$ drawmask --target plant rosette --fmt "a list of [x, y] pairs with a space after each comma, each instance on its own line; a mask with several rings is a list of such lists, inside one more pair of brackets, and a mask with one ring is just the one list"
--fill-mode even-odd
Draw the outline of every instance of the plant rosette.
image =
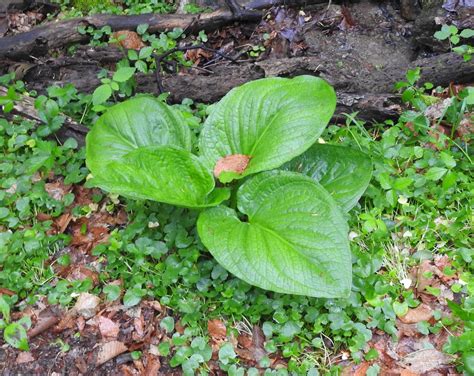
[[322, 79], [310, 76], [300, 76], [295, 78], [268, 78], [250, 82], [232, 90], [211, 108], [198, 141], [199, 155], [193, 154], [191, 131], [179, 111], [150, 96], [133, 98], [109, 108], [98, 120], [87, 136], [86, 161], [92, 175], [91, 184], [110, 192], [134, 199], [147, 199], [200, 211], [196, 226], [202, 243], [225, 269], [250, 284], [275, 292], [320, 297], [348, 297], [351, 287], [351, 254], [348, 241], [348, 227], [345, 214], [356, 204], [367, 187], [372, 176], [372, 162], [360, 151], [339, 146], [316, 143], [332, 116], [336, 105], [336, 96], [332, 87]]

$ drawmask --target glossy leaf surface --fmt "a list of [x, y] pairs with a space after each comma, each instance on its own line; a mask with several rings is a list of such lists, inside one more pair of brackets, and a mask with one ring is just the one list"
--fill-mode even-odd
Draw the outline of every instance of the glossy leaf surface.
[[107, 170], [102, 172], [97, 176], [93, 178], [93, 183], [104, 190], [135, 199], [147, 199], [185, 207], [196, 208], [213, 206], [228, 198], [229, 194], [228, 189], [214, 189], [214, 180], [212, 175], [203, 165], [198, 158], [188, 151], [168, 146], [158, 146], [156, 147], [142, 147], [127, 154], [120, 160], [113, 161], [107, 165]]
[[87, 165], [93, 174], [97, 174], [102, 169], [106, 167], [108, 163], [119, 160], [126, 154], [140, 147], [149, 146], [167, 145], [182, 148], [186, 150], [191, 150], [191, 134], [181, 114], [171, 107], [152, 97], [144, 96], [127, 100], [108, 109], [98, 120], [86, 137], [86, 143]]
[[296, 173], [281, 171], [273, 171], [259, 174], [244, 184], [238, 191], [237, 201], [239, 210], [249, 218], [246, 223], [241, 220], [235, 210], [221, 206], [207, 210], [201, 213], [198, 220], [198, 232], [203, 243], [221, 265], [233, 274], [251, 284], [271, 291], [319, 297], [343, 297], [349, 295], [351, 284], [351, 257], [347, 237], [348, 228], [338, 205], [324, 189], [310, 178]]
[[233, 177], [237, 178], [278, 167], [305, 151], [317, 140], [329, 121], [335, 109], [336, 97], [333, 88], [322, 79], [312, 76], [300, 76], [292, 79], [282, 78], [268, 78], [250, 82], [232, 90], [212, 108], [211, 113], [204, 125], [200, 138], [200, 150], [204, 161], [209, 169], [213, 170], [220, 159], [237, 154], [249, 156], [250, 160], [246, 170]]
[[283, 166], [284, 169], [301, 173], [310, 177], [321, 184], [333, 197], [337, 201], [344, 211], [348, 211], [354, 207], [366, 189], [370, 181], [372, 174], [372, 163], [369, 157], [361, 151], [345, 147], [325, 144], [315, 144], [304, 153]]

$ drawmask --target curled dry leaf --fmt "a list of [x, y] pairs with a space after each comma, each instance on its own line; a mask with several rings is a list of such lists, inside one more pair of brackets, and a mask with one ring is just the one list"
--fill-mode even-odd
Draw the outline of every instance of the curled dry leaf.
[[127, 351], [127, 346], [123, 343], [119, 341], [111, 341], [101, 345], [97, 353], [96, 365], [99, 366], [103, 364], [121, 354]]
[[208, 328], [209, 334], [213, 340], [217, 342], [217, 341], [222, 340], [226, 338], [226, 327], [224, 323], [220, 320], [218, 319], [208, 320]]
[[139, 50], [145, 46], [141, 38], [136, 32], [127, 30], [123, 30], [112, 33], [113, 38], [118, 40], [119, 45], [126, 49], [130, 49]]
[[250, 161], [251, 157], [246, 155], [240, 154], [233, 154], [220, 159], [217, 162], [214, 169], [214, 176], [218, 178], [223, 172], [232, 172], [238, 174], [242, 174], [246, 169]]
[[433, 316], [433, 314], [432, 310], [429, 305], [424, 304], [422, 304], [416, 308], [408, 310], [407, 314], [403, 315], [405, 316], [400, 317], [400, 321], [403, 323], [408, 324], [412, 324], [417, 323], [422, 321], [426, 321], [430, 320]]
[[49, 196], [56, 200], [61, 201], [65, 195], [71, 191], [71, 187], [70, 185], [66, 185], [60, 180], [58, 180], [58, 181], [50, 183], [46, 183], [45, 185], [45, 189]]

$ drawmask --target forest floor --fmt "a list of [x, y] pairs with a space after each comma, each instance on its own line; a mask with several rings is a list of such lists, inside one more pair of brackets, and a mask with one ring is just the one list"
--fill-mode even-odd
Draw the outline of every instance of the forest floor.
[[[449, 0], [437, 8], [413, 9], [415, 18], [392, 2], [323, 3], [294, 8], [266, 7], [262, 21], [237, 22], [194, 32], [187, 19], [182, 29], [154, 30], [151, 24], [139, 23], [133, 32], [80, 24], [80, 41], [42, 50], [25, 42], [12, 49], [12, 39], [41, 27], [101, 12], [120, 14], [173, 13], [175, 5], [164, 1], [123, 2], [129, 6], [101, 5], [81, 10], [40, 0], [27, 7], [20, 1], [6, 1], [4, 18], [0, 10], [0, 90], [0, 184], [0, 371], [2, 375], [176, 375], [439, 375], [474, 374], [474, 251], [472, 239], [472, 133], [474, 97], [474, 64], [451, 52], [454, 45], [433, 36], [446, 23], [470, 31], [474, 9]], [[88, 186], [83, 135], [108, 107], [139, 92], [161, 95], [181, 111], [194, 134], [199, 134], [209, 106], [234, 86], [265, 76], [293, 76], [307, 73], [324, 77], [336, 88], [339, 101], [335, 116], [319, 141], [363, 150], [373, 161], [373, 177], [359, 204], [348, 213], [354, 284], [349, 299], [321, 299], [267, 292], [239, 280], [219, 265], [201, 243], [195, 228], [196, 212], [159, 203], [125, 199]], [[113, 83], [113, 72], [125, 67], [135, 68], [133, 77]], [[112, 87], [110, 95], [102, 98], [96, 90], [99, 85]], [[204, 10], [188, 3], [187, 11], [194, 15]], [[156, 55], [165, 62], [156, 76]], [[194, 44], [202, 47], [185, 51], [182, 47]], [[27, 55], [17, 52], [27, 45]]]

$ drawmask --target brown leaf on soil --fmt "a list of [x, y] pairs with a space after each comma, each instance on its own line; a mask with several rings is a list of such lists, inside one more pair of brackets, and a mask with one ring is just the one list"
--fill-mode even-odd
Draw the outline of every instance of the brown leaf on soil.
[[48, 214], [42, 213], [38, 213], [36, 216], [37, 220], [41, 222], [48, 221], [46, 220], [51, 220], [52, 218], [52, 216]]
[[224, 323], [220, 320], [218, 319], [208, 320], [208, 330], [209, 334], [214, 341], [218, 341], [222, 340], [226, 338], [226, 327]]
[[117, 39], [119, 45], [126, 49], [130, 49], [139, 50], [145, 46], [140, 36], [136, 32], [127, 30], [122, 30], [113, 33], [111, 38]]
[[56, 200], [61, 201], [65, 195], [71, 191], [71, 185], [65, 185], [62, 180], [57, 180], [57, 181], [50, 183], [46, 183], [45, 185], [45, 189], [49, 196]]
[[16, 364], [21, 364], [31, 362], [36, 360], [31, 353], [32, 352], [20, 352], [17, 357], [16, 360]]
[[44, 332], [59, 322], [59, 317], [58, 317], [53, 313], [49, 310], [49, 314], [45, 316], [39, 315], [38, 320], [35, 326], [28, 331], [28, 338], [32, 338]]
[[96, 366], [99, 366], [103, 364], [121, 354], [127, 351], [127, 346], [123, 343], [119, 341], [111, 341], [101, 345], [97, 352]]
[[366, 362], [364, 362], [358, 365], [351, 364], [343, 369], [341, 375], [342, 376], [365, 376], [368, 368], [370, 367], [370, 363]]
[[0, 287], [0, 295], [6, 295], [11, 296], [15, 295], [15, 291], [14, 293], [13, 291], [6, 288], [4, 288]]
[[78, 298], [74, 307], [74, 308], [77, 313], [85, 318], [90, 318], [94, 316], [97, 312], [100, 301], [99, 297], [88, 293], [81, 293]]
[[99, 278], [99, 277], [98, 273], [88, 268], [83, 265], [79, 265], [78, 267], [73, 267], [67, 275], [66, 279], [70, 281], [78, 281], [76, 280], [82, 281], [88, 278], [92, 280], [94, 286], [98, 284]]
[[56, 231], [57, 234], [61, 234], [64, 233], [69, 224], [72, 219], [72, 217], [71, 213], [65, 213], [61, 215], [61, 216], [54, 220], [54, 224]]
[[258, 326], [254, 325], [252, 329], [252, 338], [253, 352], [255, 360], [258, 362], [265, 356], [267, 355], [267, 353], [264, 347], [265, 340], [265, 336], [262, 329]]
[[430, 320], [433, 316], [433, 314], [432, 310], [429, 305], [424, 304], [422, 304], [416, 308], [412, 309], [409, 310], [404, 316], [400, 317], [400, 321], [406, 324], [412, 324], [417, 323], [422, 321], [426, 321]]
[[[433, 286], [436, 281], [434, 281], [434, 277], [440, 272], [436, 267], [432, 265], [430, 260], [423, 260], [419, 266], [417, 270], [417, 283], [416, 287], [418, 292], [422, 292], [429, 286]], [[427, 276], [428, 272], [432, 274], [431, 276]]]
[[106, 317], [102, 316], [100, 316], [97, 318], [99, 330], [103, 338], [108, 340], [112, 340], [117, 339], [119, 332], [120, 328], [118, 324], [110, 319]]
[[214, 171], [214, 176], [218, 178], [222, 172], [233, 172], [238, 174], [242, 174], [246, 169], [250, 161], [251, 157], [246, 155], [240, 154], [232, 154], [234, 155], [229, 155], [218, 160], [215, 166]]
[[146, 367], [144, 373], [144, 375], [158, 375], [159, 372], [161, 367], [161, 364], [158, 356], [148, 353], [145, 355]]
[[397, 322], [396, 326], [398, 330], [398, 334], [397, 334], [399, 339], [403, 337], [414, 337], [420, 334], [419, 332], [416, 324], [407, 324], [400, 322], [402, 321], [397, 320]]
[[413, 372], [412, 372], [406, 369], [400, 369], [399, 372], [400, 376], [418, 376], [421, 374]]
[[449, 356], [437, 350], [431, 349], [424, 349], [422, 350], [416, 351], [409, 354], [400, 360], [399, 364], [403, 367], [409, 370], [410, 372], [421, 373], [421, 374], [438, 369], [438, 368], [448, 366], [452, 359]]

